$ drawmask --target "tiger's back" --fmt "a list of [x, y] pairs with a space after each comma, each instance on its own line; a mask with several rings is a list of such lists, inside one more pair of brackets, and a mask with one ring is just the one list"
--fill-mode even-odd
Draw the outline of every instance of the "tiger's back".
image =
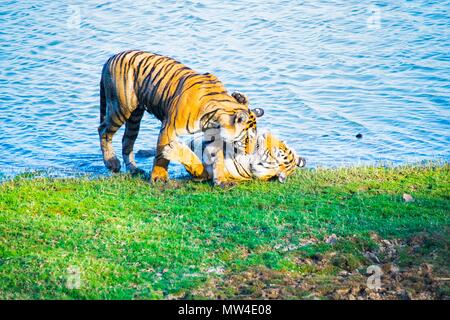
[[[164, 116], [170, 113], [170, 109], [179, 101], [180, 97], [188, 91], [201, 85], [201, 88], [213, 89], [216, 93], [226, 93], [223, 84], [214, 76], [210, 74], [202, 74], [198, 73], [179, 62], [169, 57], [142, 51], [126, 51], [113, 56], [103, 66], [101, 83], [104, 85], [105, 93], [109, 101], [117, 100], [117, 104], [109, 107], [119, 107], [120, 110], [111, 110], [122, 112], [124, 117], [115, 118], [119, 123], [121, 119], [126, 118], [138, 107], [143, 108], [163, 122]], [[195, 102], [194, 96], [190, 98], [194, 104], [189, 107], [195, 109], [199, 104]], [[201, 95], [201, 90], [197, 90], [197, 95]], [[196, 90], [191, 90], [191, 94]]]

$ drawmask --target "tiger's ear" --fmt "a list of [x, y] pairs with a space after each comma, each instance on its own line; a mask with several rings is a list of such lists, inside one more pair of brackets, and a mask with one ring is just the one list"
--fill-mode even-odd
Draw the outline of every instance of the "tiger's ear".
[[248, 100], [247, 96], [242, 93], [236, 91], [231, 94], [231, 95], [237, 102], [241, 104], [248, 105]]
[[261, 108], [255, 108], [251, 110], [253, 111], [251, 112], [254, 112], [256, 116], [256, 117], [260, 117], [264, 115], [264, 110]]
[[285, 183], [287, 178], [286, 174], [284, 173], [280, 173], [278, 176], [278, 181], [281, 183]]
[[302, 157], [298, 157], [297, 162], [297, 166], [300, 167], [304, 167], [306, 164], [306, 159]]

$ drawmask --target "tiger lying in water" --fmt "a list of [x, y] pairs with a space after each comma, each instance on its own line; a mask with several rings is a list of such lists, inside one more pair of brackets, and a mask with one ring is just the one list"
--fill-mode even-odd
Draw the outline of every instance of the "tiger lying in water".
[[[107, 168], [115, 172], [119, 171], [121, 166], [113, 148], [112, 141], [114, 135], [125, 123], [125, 130], [122, 142], [122, 154], [127, 170], [133, 173], [144, 173], [136, 165], [133, 152], [134, 143], [138, 135], [142, 117], [146, 110], [162, 122], [157, 144], [156, 153], [151, 179], [165, 181], [169, 178], [167, 170], [169, 161], [162, 153], [162, 149], [180, 136], [204, 131], [214, 128], [219, 128], [221, 138], [230, 143], [234, 142], [247, 153], [252, 153], [256, 141], [256, 117], [262, 115], [262, 109], [249, 110], [247, 101], [241, 101], [234, 95], [230, 95], [217, 77], [209, 73], [201, 74], [168, 57], [143, 51], [126, 51], [113, 56], [104, 64], [100, 84], [100, 125], [98, 130], [104, 162]], [[224, 175], [224, 152], [217, 152], [214, 168], [214, 183], [219, 184], [226, 182]]]
[[[287, 177], [293, 173], [297, 167], [304, 167], [306, 163], [305, 159], [299, 156], [282, 141], [277, 139], [270, 133], [257, 136], [256, 148], [253, 153], [249, 154], [238, 152], [233, 148], [225, 148], [225, 167], [224, 169], [226, 181], [233, 182], [255, 179], [266, 180], [277, 178], [280, 182], [284, 182]], [[218, 149], [216, 141], [205, 143], [198, 141], [203, 139], [195, 139], [188, 145], [175, 141], [163, 148], [162, 152], [165, 158], [183, 164], [188, 172], [195, 178], [199, 180], [208, 180], [213, 178], [213, 167], [216, 155]], [[192, 159], [192, 151], [196, 152], [196, 156]]]

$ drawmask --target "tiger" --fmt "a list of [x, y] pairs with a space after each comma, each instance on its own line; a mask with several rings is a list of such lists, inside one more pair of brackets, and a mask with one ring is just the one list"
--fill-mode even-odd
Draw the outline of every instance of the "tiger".
[[[154, 53], [134, 50], [119, 53], [109, 58], [103, 66], [100, 84], [100, 125], [98, 129], [104, 164], [110, 171], [119, 172], [121, 165], [116, 155], [112, 143], [113, 136], [124, 123], [125, 130], [122, 140], [122, 155], [127, 170], [133, 174], [145, 173], [136, 164], [133, 151], [135, 141], [138, 135], [141, 121], [146, 110], [162, 123], [157, 142], [156, 154], [151, 175], [151, 181], [167, 181], [169, 178], [167, 169], [169, 162], [162, 154], [163, 148], [181, 136], [204, 131], [213, 128], [219, 128], [221, 137], [226, 141], [235, 142], [247, 153], [253, 152], [256, 142], [256, 118], [263, 114], [263, 109], [259, 108], [250, 110], [247, 101], [238, 94], [229, 94], [220, 80], [211, 73], [198, 73], [172, 58]], [[225, 183], [223, 152], [219, 152], [214, 167], [214, 181], [218, 184]]]
[[[226, 148], [225, 165], [225, 172], [226, 180], [235, 183], [241, 181], [256, 179], [263, 180], [268, 180], [277, 179], [281, 182], [285, 182], [286, 178], [294, 173], [297, 167], [304, 167], [306, 164], [306, 159], [297, 155], [294, 150], [288, 147], [285, 142], [278, 139], [271, 133], [257, 134], [257, 140], [254, 152], [250, 154], [238, 152], [233, 148]], [[217, 149], [214, 145], [216, 141], [204, 143], [205, 138], [200, 142], [198, 138], [190, 141], [189, 146], [185, 144], [175, 141], [163, 148], [163, 153], [164, 157], [172, 161], [178, 162], [185, 166], [186, 170], [197, 180], [210, 180], [212, 177], [212, 167], [214, 163], [215, 153]], [[192, 156], [191, 151], [196, 151], [196, 157], [193, 159], [187, 159]]]

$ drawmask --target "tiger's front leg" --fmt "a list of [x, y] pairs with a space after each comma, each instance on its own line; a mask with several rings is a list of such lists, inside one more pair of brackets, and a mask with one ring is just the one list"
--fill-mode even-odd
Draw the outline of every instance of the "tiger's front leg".
[[162, 153], [164, 157], [169, 160], [181, 163], [192, 176], [199, 180], [206, 180], [210, 178], [206, 168], [203, 163], [191, 149], [186, 145], [177, 141], [175, 141], [164, 147]]
[[158, 181], [167, 182], [169, 179], [168, 170], [168, 166], [170, 161], [164, 157], [163, 152], [164, 147], [174, 141], [175, 131], [172, 126], [168, 125], [164, 122], [162, 125], [158, 139], [154, 164], [151, 175], [151, 181], [154, 182]]
[[[225, 173], [225, 165], [223, 149], [221, 147], [209, 146], [202, 156], [208, 158], [203, 161], [199, 159], [195, 153], [186, 145], [176, 141], [174, 141], [163, 148], [162, 154], [167, 160], [174, 161], [181, 163], [192, 176], [200, 180], [213, 179], [214, 185], [224, 187], [234, 185], [235, 183], [227, 180]], [[212, 165], [212, 178], [206, 167], [206, 166]]]

